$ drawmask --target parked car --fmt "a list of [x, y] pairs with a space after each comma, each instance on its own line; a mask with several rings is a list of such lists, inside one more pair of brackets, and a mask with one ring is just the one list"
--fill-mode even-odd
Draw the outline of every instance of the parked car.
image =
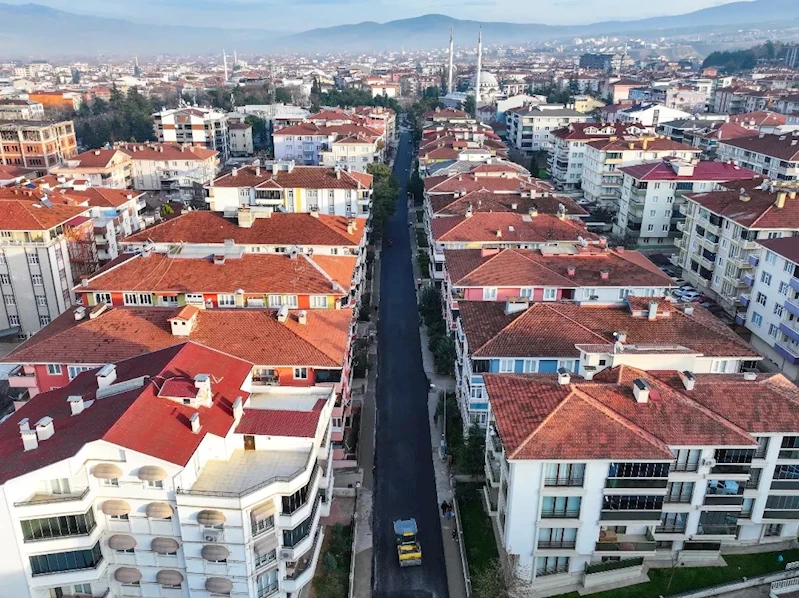
[[700, 300], [701, 294], [696, 291], [687, 291], [678, 298], [682, 302], [692, 302]]

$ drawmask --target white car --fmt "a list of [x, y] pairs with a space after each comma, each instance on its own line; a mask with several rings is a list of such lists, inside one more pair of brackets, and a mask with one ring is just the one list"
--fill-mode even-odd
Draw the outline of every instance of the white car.
[[690, 302], [697, 301], [701, 295], [701, 293], [694, 291], [687, 291], [680, 296], [679, 299], [682, 302]]

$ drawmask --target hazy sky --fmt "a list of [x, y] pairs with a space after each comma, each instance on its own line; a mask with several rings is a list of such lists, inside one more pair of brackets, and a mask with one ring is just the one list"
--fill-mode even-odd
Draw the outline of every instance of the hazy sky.
[[[66, 11], [122, 18], [139, 22], [180, 24], [187, 25], [299, 30], [365, 21], [381, 22], [432, 13], [440, 13], [459, 18], [487, 21], [535, 22], [550, 24], [580, 24], [606, 20], [624, 20], [690, 12], [703, 8], [727, 3], [733, 0], [243, 0], [102, 0], [38, 0], [42, 4]], [[20, 4], [36, 0], [0, 0]]]

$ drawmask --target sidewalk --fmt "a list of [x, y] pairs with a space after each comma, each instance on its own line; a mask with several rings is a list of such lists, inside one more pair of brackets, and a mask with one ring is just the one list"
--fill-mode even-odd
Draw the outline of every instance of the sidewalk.
[[[454, 496], [449, 464], [441, 457], [439, 452], [443, 431], [443, 416], [437, 424], [435, 418], [440, 392], [455, 392], [455, 380], [447, 376], [441, 376], [435, 373], [433, 357], [428, 348], [428, 337], [426, 328], [420, 324], [423, 365], [425, 372], [434, 387], [428, 396], [428, 404], [432, 459], [434, 466], [438, 505], [445, 501], [452, 503]], [[463, 598], [467, 595], [463, 563], [460, 554], [462, 537], [457, 541], [452, 538], [453, 529], [457, 529], [455, 518], [448, 520], [441, 515], [441, 528], [450, 598]], [[411, 234], [411, 245], [414, 279], [424, 278], [416, 261], [417, 247], [415, 234]], [[416, 209], [409, 209], [409, 225], [416, 227]]]
[[[351, 598], [371, 598], [373, 556], [372, 551], [372, 504], [375, 439], [375, 397], [377, 378], [377, 342], [369, 345], [369, 360], [370, 366], [367, 372], [366, 390], [361, 397], [361, 416], [358, 452], [358, 462], [363, 474], [362, 486], [357, 490], [354, 520], [354, 566], [350, 589]], [[373, 308], [379, 306], [380, 294], [380, 268], [379, 251], [376, 251], [372, 274], [371, 301]], [[373, 310], [371, 321], [367, 325], [359, 324], [359, 331], [363, 326], [367, 330], [376, 330], [377, 310]]]

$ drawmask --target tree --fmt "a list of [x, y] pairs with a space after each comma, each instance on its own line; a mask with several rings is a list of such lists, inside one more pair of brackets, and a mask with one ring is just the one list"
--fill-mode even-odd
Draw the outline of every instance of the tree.
[[571, 96], [577, 95], [579, 92], [579, 85], [577, 80], [573, 77], [569, 79], [568, 85], [569, 91]]
[[290, 104], [292, 100], [291, 93], [287, 88], [280, 87], [275, 89], [275, 102], [280, 103], [286, 104]]
[[424, 193], [424, 184], [418, 170], [418, 166], [414, 165], [407, 189], [408, 193], [412, 196], [416, 205], [420, 205], [423, 203]]
[[472, 578], [472, 590], [474, 598], [511, 598], [523, 589], [524, 584], [518, 577], [510, 564], [501, 558], [492, 561], [476, 573]]
[[251, 125], [252, 129], [254, 144], [258, 149], [266, 148], [268, 144], [268, 136], [267, 121], [264, 119], [253, 115], [245, 117], [245, 123]]
[[75, 68], [72, 72], [72, 83], [75, 84], [80, 84], [81, 80], [81, 74], [80, 70], [76, 69]]
[[485, 431], [475, 422], [470, 427], [467, 440], [463, 450], [462, 461], [462, 471], [468, 474], [475, 475], [479, 474], [484, 471], [485, 459]]
[[310, 93], [309, 100], [311, 104], [312, 110], [314, 112], [318, 111], [320, 105], [322, 92], [321, 86], [319, 82], [317, 77], [314, 77]]
[[464, 111], [471, 115], [476, 115], [476, 109], [475, 96], [471, 95], [468, 95], [464, 103]]
[[175, 214], [174, 213], [174, 209], [167, 203], [166, 203], [161, 206], [160, 210], [160, 214], [163, 218], [164, 217]]

